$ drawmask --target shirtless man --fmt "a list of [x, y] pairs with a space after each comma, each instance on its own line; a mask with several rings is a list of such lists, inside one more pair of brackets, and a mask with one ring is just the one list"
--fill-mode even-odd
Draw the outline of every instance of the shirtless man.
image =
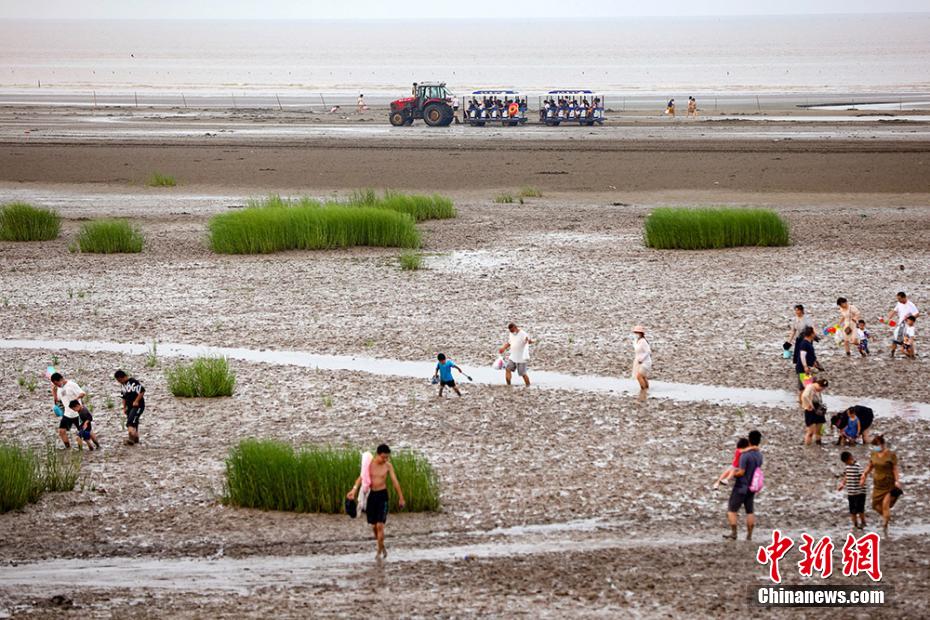
[[[385, 444], [377, 446], [376, 455], [370, 465], [371, 489], [367, 499], [366, 514], [368, 523], [372, 526], [373, 532], [377, 545], [376, 559], [388, 557], [384, 543], [384, 529], [388, 512], [388, 494], [386, 485], [388, 474], [399, 499], [399, 506], [402, 510], [405, 506], [404, 496], [390, 460], [391, 449]], [[348, 499], [354, 500], [361, 483], [361, 476], [355, 482], [352, 488], [347, 494]]]

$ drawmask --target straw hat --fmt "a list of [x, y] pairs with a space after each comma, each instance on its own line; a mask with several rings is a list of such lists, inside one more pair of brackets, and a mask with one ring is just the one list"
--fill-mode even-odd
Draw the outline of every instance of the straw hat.
[[646, 330], [645, 329], [642, 325], [637, 325], [632, 328], [631, 332], [634, 333], [639, 333], [644, 335]]

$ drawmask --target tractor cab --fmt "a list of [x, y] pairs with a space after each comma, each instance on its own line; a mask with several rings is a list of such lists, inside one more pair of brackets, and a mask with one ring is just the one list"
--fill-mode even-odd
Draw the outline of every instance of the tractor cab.
[[590, 126], [604, 123], [605, 99], [603, 95], [590, 90], [552, 90], [540, 98], [540, 122], [550, 126], [558, 126], [564, 122]]
[[473, 126], [484, 126], [488, 123], [499, 123], [503, 126], [516, 126], [527, 122], [527, 97], [516, 90], [475, 90], [464, 103], [464, 113], [465, 122]]
[[417, 84], [409, 97], [396, 100], [390, 103], [389, 120], [393, 126], [409, 126], [417, 119], [423, 119], [429, 126], [448, 126], [453, 120], [452, 95], [444, 82], [426, 82]]

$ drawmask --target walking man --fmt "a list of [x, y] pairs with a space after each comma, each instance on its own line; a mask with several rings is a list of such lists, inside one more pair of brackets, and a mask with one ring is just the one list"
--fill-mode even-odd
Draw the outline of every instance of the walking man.
[[753, 430], [748, 435], [749, 447], [741, 453], [738, 468], [733, 472], [734, 484], [728, 503], [727, 518], [731, 533], [723, 535], [725, 539], [736, 540], [738, 528], [738, 514], [740, 507], [744, 507], [746, 514], [747, 540], [751, 540], [752, 533], [755, 525], [754, 506], [754, 498], [755, 492], [749, 489], [756, 470], [762, 466], [763, 456], [759, 448], [761, 441], [761, 433], [757, 430]]
[[62, 374], [56, 372], [51, 375], [50, 380], [52, 384], [52, 393], [54, 405], [63, 411], [58, 428], [58, 435], [67, 450], [70, 446], [69, 431], [73, 426], [78, 432], [78, 445], [81, 445], [79, 412], [69, 406], [71, 402], [76, 401], [83, 407], [82, 399], [86, 396], [85, 391], [75, 382], [64, 378]]
[[904, 344], [904, 337], [906, 329], [906, 320], [908, 316], [912, 316], [916, 319], [919, 315], [919, 310], [913, 302], [909, 301], [905, 291], [897, 292], [897, 302], [894, 308], [888, 313], [887, 318], [889, 321], [897, 315], [897, 322], [891, 346], [891, 357], [894, 357], [898, 346]]
[[126, 445], [134, 445], [139, 443], [139, 420], [145, 408], [145, 402], [144, 398], [145, 388], [136, 379], [129, 377], [123, 370], [117, 370], [113, 376], [121, 385], [123, 413], [126, 418], [126, 425], [128, 436], [125, 441]]
[[[405, 506], [405, 499], [390, 459], [391, 450], [386, 444], [382, 444], [377, 447], [376, 454], [369, 467], [371, 483], [370, 492], [367, 499], [366, 513], [367, 521], [372, 527], [373, 533], [377, 544], [376, 559], [386, 558], [387, 554], [384, 542], [384, 529], [388, 513], [388, 506], [389, 500], [387, 488], [387, 477], [389, 476], [399, 499], [398, 505], [402, 510]], [[354, 500], [362, 480], [361, 475], [346, 496], [349, 500]]]
[[514, 323], [509, 323], [508, 328], [509, 333], [508, 340], [499, 350], [499, 354], [503, 354], [509, 350], [509, 358], [507, 362], [505, 375], [507, 386], [511, 385], [513, 371], [515, 370], [523, 379], [526, 387], [530, 387], [530, 379], [527, 370], [530, 354], [530, 345], [536, 343], [529, 336]]

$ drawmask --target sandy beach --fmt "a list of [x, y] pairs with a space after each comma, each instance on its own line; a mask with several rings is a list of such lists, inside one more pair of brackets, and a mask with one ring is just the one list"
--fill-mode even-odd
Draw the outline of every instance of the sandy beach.
[[[727, 491], [709, 487], [731, 458], [736, 438], [757, 427], [764, 435], [766, 490], [757, 501], [757, 543], [767, 542], [772, 529], [846, 536], [846, 499], [834, 489], [841, 466], [836, 445], [803, 448], [801, 413], [794, 407], [733, 406], [700, 398], [700, 385], [792, 391], [796, 377], [780, 353], [793, 304], [803, 302], [819, 327], [832, 323], [841, 294], [861, 309], [875, 336], [871, 358], [847, 357], [827, 338], [818, 347], [833, 394], [851, 400], [878, 396], [901, 404], [875, 422], [899, 454], [906, 491], [881, 550], [891, 604], [869, 611], [870, 617], [919, 618], [930, 612], [923, 586], [929, 577], [925, 435], [930, 423], [905, 405], [930, 402], [928, 355], [908, 360], [887, 357], [888, 330], [878, 322], [905, 288], [922, 310], [930, 301], [930, 123], [919, 120], [701, 120], [690, 123], [628, 117], [595, 129], [390, 128], [379, 115], [320, 121], [302, 114], [113, 112], [6, 107], [0, 110], [0, 203], [19, 199], [60, 210], [64, 223], [59, 240], [37, 243], [0, 242], [2, 339], [180, 343], [428, 362], [441, 349], [464, 367], [489, 368], [511, 319], [538, 339], [530, 370], [627, 378], [632, 358], [629, 327], [643, 322], [651, 334], [657, 380], [694, 385], [693, 402], [573, 389], [525, 389], [466, 383], [463, 398], [437, 399], [426, 375], [422, 379], [234, 361], [239, 387], [229, 400], [175, 399], [165, 387], [166, 356], [147, 369], [142, 356], [36, 348], [2, 349], [0, 364], [7, 404], [0, 413], [2, 434], [38, 447], [53, 439], [55, 423], [44, 383], [33, 393], [17, 385], [17, 377], [43, 371], [53, 357], [96, 397], [103, 452], [84, 456], [80, 490], [44, 496], [37, 504], [0, 516], [0, 613], [18, 617], [217, 617], [302, 616], [351, 617], [381, 613], [381, 596], [397, 597], [396, 615], [418, 617], [527, 616], [541, 617], [714, 617], [774, 611], [749, 606], [749, 586], [764, 583], [754, 544], [722, 542]], [[224, 458], [239, 439], [259, 436], [301, 443], [368, 445], [382, 440], [425, 453], [441, 477], [443, 510], [436, 514], [392, 514], [387, 527], [392, 559], [379, 569], [370, 564], [367, 528], [344, 517], [239, 510], [222, 504]], [[455, 200], [459, 218], [422, 223], [426, 269], [401, 272], [396, 250], [368, 248], [255, 256], [216, 256], [204, 244], [207, 220], [265, 194], [340, 196], [363, 187], [442, 192]], [[774, 209], [792, 225], [792, 246], [711, 251], [657, 251], [643, 247], [642, 224], [652, 208], [663, 206], [750, 205]], [[81, 222], [101, 216], [128, 217], [148, 239], [142, 254], [103, 256], [68, 252]], [[109, 378], [116, 367], [129, 368], [149, 389], [140, 447], [122, 446], [119, 414], [102, 406], [119, 389]], [[495, 204], [495, 195], [529, 186], [543, 193], [520, 204]], [[153, 170], [177, 176], [175, 188], [144, 187]], [[791, 616], [845, 617], [842, 610], [806, 609]], [[76, 524], [92, 524], [86, 537], [58, 536]], [[86, 587], [63, 586], [73, 575], [88, 575]], [[830, 584], [865, 582], [834, 575]], [[792, 566], [786, 583], [803, 583]]]

